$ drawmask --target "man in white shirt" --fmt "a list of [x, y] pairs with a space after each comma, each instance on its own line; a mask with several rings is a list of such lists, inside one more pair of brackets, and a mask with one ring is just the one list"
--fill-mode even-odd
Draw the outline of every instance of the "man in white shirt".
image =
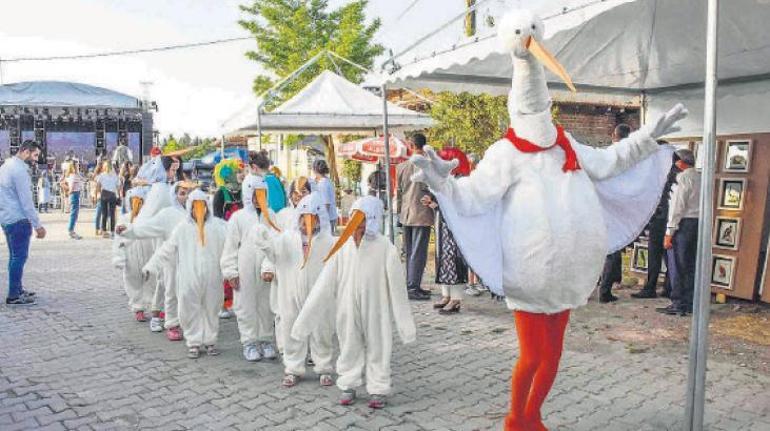
[[9, 261], [8, 265], [9, 281], [9, 288], [6, 305], [35, 305], [34, 292], [24, 290], [22, 283], [23, 270], [28, 256], [31, 235], [34, 228], [37, 238], [41, 239], [45, 237], [46, 231], [40, 221], [33, 202], [32, 193], [32, 184], [28, 168], [27, 161], [37, 161], [40, 151], [38, 144], [33, 141], [27, 140], [22, 143], [16, 155], [7, 160], [0, 168], [0, 224], [5, 235], [9, 250]]
[[677, 275], [672, 281], [671, 304], [667, 307], [655, 309], [659, 312], [672, 315], [685, 315], [692, 312], [694, 288], [695, 269], [697, 252], [698, 223], [700, 214], [700, 206], [699, 197], [701, 185], [701, 173], [694, 169], [695, 159], [693, 152], [686, 149], [676, 151], [677, 160], [676, 165], [681, 171], [677, 176], [676, 183], [673, 187], [669, 208], [669, 217], [666, 235], [664, 241], [664, 248], [673, 250]]

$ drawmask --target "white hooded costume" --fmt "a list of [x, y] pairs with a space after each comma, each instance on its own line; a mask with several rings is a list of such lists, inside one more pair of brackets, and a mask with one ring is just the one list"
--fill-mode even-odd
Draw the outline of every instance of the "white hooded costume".
[[[357, 200], [351, 208], [352, 218], [332, 252], [338, 251], [327, 262], [311, 291], [292, 329], [292, 337], [299, 339], [309, 336], [328, 314], [334, 314], [340, 350], [336, 366], [338, 375], [337, 386], [343, 390], [354, 389], [362, 384], [362, 374], [366, 374], [366, 389], [370, 394], [387, 395], [391, 389], [391, 355], [393, 339], [393, 321], [404, 344], [415, 341], [416, 330], [407, 296], [405, 271], [398, 250], [380, 233], [382, 222], [383, 206], [381, 200], [367, 195]], [[359, 245], [348, 239], [364, 217], [366, 221], [366, 232]]]
[[[314, 371], [318, 374], [331, 374], [333, 370], [333, 344], [334, 322], [332, 313], [317, 316], [309, 336], [296, 338], [290, 337], [290, 332], [306, 300], [324, 265], [323, 261], [335, 243], [331, 234], [328, 219], [324, 220], [320, 215], [328, 213], [316, 193], [312, 193], [301, 200], [294, 209], [298, 221], [306, 215], [318, 216], [318, 223], [308, 242], [308, 231], [312, 228], [305, 223], [295, 222], [293, 228], [284, 230], [280, 234], [269, 237], [267, 232], [257, 239], [257, 245], [275, 266], [274, 291], [275, 310], [277, 315], [276, 334], [282, 338], [283, 358], [285, 373], [300, 376], [305, 375], [305, 363], [309, 344], [312, 359], [315, 364]], [[310, 249], [306, 260], [303, 250], [308, 245]], [[323, 308], [333, 310], [333, 304], [326, 304]]]
[[227, 222], [225, 245], [220, 264], [224, 279], [239, 278], [239, 288], [233, 290], [233, 310], [236, 314], [241, 344], [246, 345], [261, 342], [274, 342], [274, 316], [270, 305], [271, 285], [261, 279], [261, 271], [272, 272], [272, 265], [265, 261], [265, 253], [256, 247], [256, 236], [271, 229], [262, 211], [267, 211], [272, 221], [275, 217], [263, 201], [265, 208], [260, 208], [260, 215], [255, 207], [254, 196], [257, 191], [267, 192], [267, 187], [262, 178], [255, 175], [248, 175], [242, 184], [243, 209], [236, 211]]
[[[188, 347], [216, 344], [219, 326], [218, 314], [223, 300], [224, 293], [222, 288], [223, 278], [219, 264], [224, 246], [225, 238], [225, 223], [213, 216], [206, 193], [196, 189], [188, 197], [186, 208], [187, 217], [177, 225], [172, 234], [155, 253], [143, 270], [155, 275], [174, 262], [178, 262], [177, 272], [179, 311], [179, 319]], [[199, 223], [201, 214], [196, 216], [197, 208], [205, 204], [205, 222]]]
[[[150, 218], [139, 220], [130, 226], [120, 235], [129, 240], [161, 240], [161, 244], [169, 239], [177, 225], [185, 219], [187, 212], [184, 205], [180, 204], [176, 196], [176, 189], [182, 185], [178, 182], [171, 190], [171, 205], [161, 210]], [[174, 259], [162, 271], [162, 283], [164, 287], [164, 304], [165, 320], [164, 325], [166, 329], [179, 326], [177, 290], [177, 270], [178, 262]]]
[[[147, 164], [147, 168], [137, 176], [151, 184], [147, 193], [145, 203], [135, 221], [138, 225], [147, 221], [156, 215], [163, 209], [173, 205], [174, 198], [172, 185], [167, 182], [167, 172], [163, 165], [161, 156], [155, 156]], [[164, 282], [170, 278], [161, 273], [158, 276], [154, 291], [151, 307], [151, 311], [160, 311], [164, 302], [166, 288]], [[157, 237], [151, 240], [153, 248], [154, 253], [163, 245], [163, 238]]]
[[[480, 163], [470, 176], [458, 179], [448, 176], [456, 164], [439, 159], [431, 148], [426, 147], [424, 156], [412, 156], [419, 169], [414, 179], [426, 183], [436, 195], [443, 214], [464, 256], [474, 270], [495, 293], [504, 294], [510, 309], [550, 314], [584, 305], [595, 286], [606, 255], [623, 247], [637, 237], [656, 208], [670, 167], [672, 150], [669, 146], [659, 146], [655, 139], [678, 129], [673, 125], [687, 113], [679, 104], [667, 114], [612, 146], [599, 149], [580, 144], [568, 134], [560, 136], [552, 120], [550, 98], [541, 61], [572, 85], [566, 73], [551, 67], [556, 62], [538, 43], [543, 33], [543, 23], [529, 11], [519, 11], [505, 17], [500, 24], [500, 36], [512, 55], [514, 73], [508, 103], [512, 132], [489, 147]], [[566, 137], [577, 158], [577, 170], [568, 169], [569, 151], [556, 144], [559, 136]], [[526, 141], [517, 145], [508, 136]]]
[[[123, 271], [124, 288], [128, 297], [129, 306], [132, 312], [145, 311], [149, 310], [153, 299], [153, 294], [156, 282], [155, 277], [145, 280], [142, 273], [142, 268], [151, 257], [153, 252], [151, 240], [141, 240], [131, 239], [118, 235], [113, 241], [113, 264]], [[136, 210], [133, 209], [134, 205], [141, 205], [145, 197], [145, 192], [143, 188], [132, 188], [126, 194], [126, 199], [131, 209], [128, 213], [121, 215], [119, 224], [131, 228], [136, 217]]]

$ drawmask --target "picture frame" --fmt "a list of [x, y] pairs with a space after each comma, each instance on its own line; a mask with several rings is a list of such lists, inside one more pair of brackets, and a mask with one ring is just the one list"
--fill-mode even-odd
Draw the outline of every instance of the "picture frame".
[[631, 258], [631, 270], [636, 272], [647, 273], [648, 269], [649, 260], [649, 256], [648, 243], [636, 242], [633, 245], [633, 250]]
[[737, 217], [716, 217], [714, 229], [714, 236], [712, 245], [717, 248], [733, 250], [738, 250], [740, 242], [741, 226], [741, 219]]
[[695, 166], [696, 170], [700, 171], [703, 169], [704, 161], [700, 150], [702, 147], [702, 141], [694, 141], [692, 146], [692, 150], [695, 158]]
[[723, 164], [722, 168], [723, 172], [738, 173], [748, 173], [750, 170], [752, 151], [752, 141], [747, 139], [742, 140], [726, 140], [725, 145]]
[[733, 290], [733, 285], [735, 277], [737, 260], [735, 256], [719, 255], [713, 255], [712, 260], [712, 267], [711, 286], [722, 289]]
[[744, 206], [745, 196], [747, 181], [743, 178], [720, 178], [718, 209], [725, 210], [742, 210]]

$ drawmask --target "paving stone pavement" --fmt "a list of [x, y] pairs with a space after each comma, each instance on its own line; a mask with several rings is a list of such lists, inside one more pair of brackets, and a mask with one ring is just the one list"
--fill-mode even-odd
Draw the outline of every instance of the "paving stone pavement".
[[[38, 306], [20, 309], [0, 308], [0, 430], [194, 430], [476, 430], [499, 429], [506, 410], [511, 365], [516, 357], [515, 333], [509, 312], [487, 298], [469, 298], [459, 316], [438, 316], [427, 303], [412, 303], [418, 330], [418, 342], [407, 346], [396, 343], [393, 356], [394, 392], [386, 409], [372, 412], [362, 401], [350, 408], [337, 405], [337, 388], [321, 388], [312, 374], [292, 390], [279, 387], [283, 369], [278, 362], [247, 363], [241, 359], [235, 321], [225, 321], [220, 334], [221, 356], [189, 360], [182, 344], [167, 342], [162, 335], [150, 333], [146, 324], [135, 323], [128, 311], [119, 272], [110, 266], [110, 241], [93, 239], [66, 240], [62, 215], [45, 216], [52, 237], [33, 243], [24, 285], [40, 294]], [[593, 339], [584, 325], [572, 323], [557, 382], [544, 408], [545, 422], [553, 430], [681, 430], [686, 382], [686, 345], [679, 350], [630, 353], [621, 343]], [[709, 362], [706, 423], [709, 430], [770, 430], [770, 379], [728, 362]], [[7, 289], [7, 248], [0, 250], [0, 287]], [[573, 323], [583, 314], [601, 312], [601, 307], [589, 306], [575, 312]], [[81, 224], [81, 232], [91, 232], [90, 225]], [[91, 219], [92, 213], [84, 210], [84, 218]]]

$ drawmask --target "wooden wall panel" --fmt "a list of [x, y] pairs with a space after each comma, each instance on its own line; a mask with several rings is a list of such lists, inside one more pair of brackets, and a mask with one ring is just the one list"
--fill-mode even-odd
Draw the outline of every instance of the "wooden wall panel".
[[[760, 262], [760, 254], [763, 241], [763, 230], [765, 226], [765, 214], [770, 176], [770, 134], [754, 134], [752, 135], [740, 135], [720, 136], [716, 162], [716, 175], [714, 207], [714, 217], [740, 217], [742, 223], [738, 250], [731, 250], [713, 247], [711, 252], [715, 255], [732, 256], [736, 258], [735, 274], [732, 289], [728, 289], [712, 286], [712, 292], [723, 293], [729, 296], [750, 300], [755, 299], [756, 288], [764, 262]], [[752, 144], [750, 168], [749, 173], [724, 172], [724, 164], [727, 140], [750, 140]], [[746, 179], [743, 210], [730, 210], [718, 209], [720, 182], [722, 178], [739, 178]]]

